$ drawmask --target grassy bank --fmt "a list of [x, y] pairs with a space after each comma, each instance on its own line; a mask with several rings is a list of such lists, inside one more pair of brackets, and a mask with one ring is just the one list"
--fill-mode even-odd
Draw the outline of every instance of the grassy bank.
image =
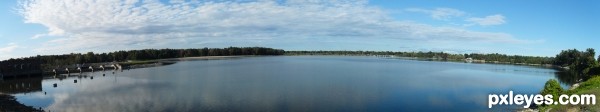
[[[577, 94], [581, 95], [582, 94], [591, 94], [596, 95], [596, 103], [600, 103], [599, 101], [598, 95], [600, 95], [600, 77], [594, 77], [592, 78], [579, 84], [579, 86], [574, 89], [567, 90], [562, 93], [565, 94], [569, 95], [573, 94]], [[540, 111], [544, 112], [548, 111], [553, 112], [572, 112], [587, 111], [596, 112], [600, 111], [600, 104], [595, 104], [597, 105], [553, 105], [545, 106], [540, 108]], [[557, 97], [559, 96], [554, 96]]]

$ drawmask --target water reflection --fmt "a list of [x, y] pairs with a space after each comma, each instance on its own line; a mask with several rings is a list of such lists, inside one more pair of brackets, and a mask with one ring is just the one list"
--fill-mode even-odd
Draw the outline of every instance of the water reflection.
[[257, 57], [232, 60], [211, 60], [182, 62], [168, 66], [127, 70], [114, 72], [113, 71], [86, 73], [49, 78], [44, 80], [38, 79], [38, 83], [46, 94], [39, 92], [32, 92], [26, 95], [16, 94], [18, 100], [26, 104], [52, 111], [329, 111], [483, 111], [487, 110], [487, 95], [491, 93], [505, 93], [509, 90], [521, 93], [533, 94], [539, 92], [545, 82], [549, 79], [555, 78], [555, 70], [506, 65], [494, 65], [386, 59], [363, 57], [305, 57], [283, 56], [281, 57]]
[[582, 79], [586, 79], [590, 77], [587, 77], [572, 71], [557, 71], [556, 73], [555, 71], [555, 76], [559, 81], [562, 84], [568, 85], [572, 85], [580, 82], [584, 80]]
[[0, 93], [11, 94], [28, 93], [42, 91], [42, 78], [40, 77], [36, 78], [22, 79], [16, 79], [0, 81]]

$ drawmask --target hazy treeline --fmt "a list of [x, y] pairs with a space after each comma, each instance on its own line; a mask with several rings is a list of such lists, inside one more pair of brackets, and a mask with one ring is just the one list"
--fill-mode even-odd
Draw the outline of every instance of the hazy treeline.
[[444, 60], [463, 60], [467, 58], [471, 58], [477, 60], [495, 61], [509, 63], [518, 63], [539, 64], [552, 64], [554, 58], [550, 57], [527, 56], [513, 55], [508, 55], [495, 53], [491, 54], [479, 54], [475, 53], [467, 54], [453, 54], [441, 52], [403, 52], [381, 51], [286, 51], [286, 55], [390, 55], [402, 57], [407, 57], [428, 58]]
[[178, 58], [184, 57], [205, 56], [221, 56], [244, 55], [283, 55], [285, 51], [280, 49], [276, 49], [261, 47], [229, 47], [227, 48], [208, 48], [186, 49], [148, 49], [140, 50], [120, 51], [105, 53], [96, 53], [90, 52], [83, 54], [79, 53], [75, 53], [60, 55], [50, 55], [38, 56], [0, 61], [0, 63], [7, 62], [15, 62], [19, 60], [29, 60], [33, 59], [38, 60], [43, 64], [56, 65], [66, 65], [87, 63], [110, 62], [114, 61], [118, 62], [130, 60], [150, 60], [155, 59]]

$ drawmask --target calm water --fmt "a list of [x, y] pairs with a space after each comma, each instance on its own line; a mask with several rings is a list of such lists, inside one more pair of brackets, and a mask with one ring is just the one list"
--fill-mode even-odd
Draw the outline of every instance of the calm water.
[[[17, 82], [3, 81], [3, 85], [11, 85], [12, 89], [20, 86], [20, 90], [2, 90], [13, 93], [19, 101], [27, 105], [38, 107], [53, 111], [208, 111], [394, 111], [487, 111], [487, 94], [496, 93], [506, 94], [510, 89], [516, 93], [529, 94], [538, 93], [548, 79], [555, 78], [555, 70], [522, 66], [423, 61], [368, 57], [316, 56], [275, 56], [273, 57], [254, 57], [220, 60], [186, 61], [166, 66], [118, 71], [113, 75], [112, 71], [89, 73], [84, 73], [85, 77], [72, 76], [65, 79], [46, 78], [35, 81], [28, 80]], [[497, 107], [496, 109], [511, 107]], [[57, 87], [52, 86], [57, 83]]]

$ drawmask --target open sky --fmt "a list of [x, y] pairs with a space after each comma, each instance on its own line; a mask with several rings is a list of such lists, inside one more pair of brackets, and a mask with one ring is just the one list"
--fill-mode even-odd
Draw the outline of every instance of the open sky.
[[499, 53], [515, 55], [546, 56], [553, 56], [562, 50], [575, 48], [580, 49], [591, 48], [600, 49], [600, 1], [594, 0], [569, 1], [565, 0], [508, 0], [488, 1], [458, 0], [379, 0], [375, 1], [357, 0], [238, 0], [231, 1], [220, 0], [2, 0], [0, 4], [0, 60], [37, 55], [95, 52], [107, 52], [119, 50], [175, 48], [230, 47], [228, 46], [251, 47], [256, 46], [277, 48], [287, 50], [364, 50], [387, 51], [441, 51], [453, 53]]

